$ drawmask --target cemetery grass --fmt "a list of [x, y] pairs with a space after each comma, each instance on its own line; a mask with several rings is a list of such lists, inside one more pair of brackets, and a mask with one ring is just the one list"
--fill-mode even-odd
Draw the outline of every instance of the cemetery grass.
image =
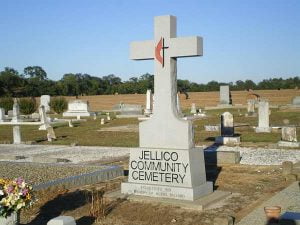
[[[133, 202], [121, 200], [115, 200], [104, 198], [104, 214], [99, 213], [98, 219], [91, 215], [91, 203], [90, 201], [91, 191], [96, 189], [103, 190], [107, 193], [119, 189], [121, 182], [128, 178], [123, 177], [93, 185], [68, 190], [61, 187], [54, 188], [50, 190], [36, 192], [38, 201], [34, 204], [32, 208], [26, 210], [21, 213], [21, 224], [29, 224], [31, 225], [44, 224], [50, 219], [56, 216], [63, 215], [74, 216], [78, 225], [89, 225], [93, 224], [110, 225], [160, 225], [171, 224], [190, 225], [194, 224], [201, 225], [207, 225], [212, 224], [215, 217], [229, 216], [234, 216], [237, 222], [251, 211], [263, 201], [269, 198], [277, 192], [289, 185], [289, 183], [284, 181], [280, 166], [258, 166], [236, 165], [224, 165], [219, 167], [211, 166], [207, 166], [207, 174], [208, 180], [215, 182], [215, 189], [233, 192], [232, 196], [218, 204], [217, 206], [208, 208], [207, 210], [202, 212], [198, 211], [181, 209], [175, 206], [166, 206], [159, 204], [151, 204], [139, 202]], [[124, 160], [124, 164], [128, 165], [128, 161]]]
[[[137, 127], [139, 122], [136, 118], [120, 119], [115, 119], [109, 122], [104, 125], [100, 125], [100, 119], [94, 120], [90, 117], [86, 122], [74, 123], [74, 127], [68, 127], [67, 123], [55, 125], [54, 129], [58, 139], [50, 143], [46, 141], [46, 131], [39, 131], [37, 126], [21, 126], [22, 141], [31, 141], [36, 142], [39, 144], [59, 144], [64, 145], [77, 144], [83, 146], [103, 146], [126, 147], [138, 147], [138, 132], [110, 131], [101, 131], [101, 128], [118, 127], [128, 125], [133, 125]], [[235, 133], [241, 136], [241, 146], [263, 146], [276, 143], [280, 140], [281, 134], [280, 130], [273, 130], [272, 133], [255, 133], [253, 127], [258, 125], [258, 117], [245, 117], [246, 109], [220, 109], [218, 110], [211, 110], [207, 111], [208, 117], [194, 121], [195, 133], [195, 141], [196, 145], [209, 145], [214, 143], [215, 137], [220, 135], [219, 132], [206, 132], [203, 125], [216, 125], [220, 123], [220, 115], [226, 111], [233, 113], [235, 126]], [[276, 109], [272, 109], [272, 112], [270, 116], [270, 126], [283, 126], [283, 119], [288, 119], [291, 125], [300, 126], [300, 122], [299, 111], [291, 112], [287, 112]], [[12, 142], [12, 127], [5, 125], [0, 127], [0, 143]], [[297, 130], [298, 140], [300, 140], [300, 130], [298, 127]], [[53, 117], [61, 117], [56, 115], [50, 115]], [[183, 113], [190, 114], [187, 110]]]

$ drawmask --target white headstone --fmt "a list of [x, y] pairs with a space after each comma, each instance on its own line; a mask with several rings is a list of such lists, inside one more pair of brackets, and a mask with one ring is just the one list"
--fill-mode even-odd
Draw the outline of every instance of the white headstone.
[[21, 144], [21, 135], [20, 126], [18, 125], [14, 125], [13, 128], [13, 143], [16, 144]]
[[194, 103], [192, 103], [191, 108], [191, 114], [193, 114], [197, 113], [197, 111], [196, 104]]
[[105, 123], [105, 119], [103, 118], [101, 118], [101, 125], [104, 125]]
[[229, 112], [224, 112], [221, 116], [221, 136], [234, 136], [234, 130], [233, 115]]
[[148, 89], [146, 95], [146, 103], [145, 114], [148, 115], [152, 113], [152, 107], [153, 101], [152, 96], [151, 89]]
[[177, 109], [178, 115], [179, 117], [183, 117], [183, 115], [181, 109], [181, 105], [180, 100], [179, 93], [177, 93], [176, 104], [177, 102]]
[[89, 109], [89, 105], [87, 101], [77, 99], [69, 102], [68, 103], [68, 110], [65, 112], [63, 114], [64, 117], [78, 117], [78, 115], [80, 120], [80, 116], [81, 116], [85, 117], [93, 115], [95, 113], [91, 113]]
[[254, 114], [255, 112], [255, 102], [257, 102], [253, 99], [248, 99], [247, 102], [247, 109], [248, 115]]
[[18, 102], [16, 98], [15, 97], [13, 107], [13, 111], [12, 122], [15, 123], [20, 122], [20, 110]]
[[42, 95], [40, 98], [40, 106], [44, 105], [43, 106], [45, 107], [45, 111], [48, 112], [50, 111], [50, 102], [51, 98], [50, 95]]
[[5, 110], [2, 108], [0, 108], [0, 122], [4, 122], [5, 118]]
[[144, 121], [139, 124], [140, 148], [132, 148], [130, 151], [130, 157], [128, 183], [122, 183], [121, 193], [141, 195], [155, 197], [172, 198], [186, 200], [194, 200], [213, 191], [211, 182], [207, 182], [206, 178], [203, 149], [199, 148], [194, 148], [193, 133], [193, 129], [191, 121], [184, 120], [179, 117], [176, 98], [177, 90], [176, 76], [177, 66], [177, 57], [202, 56], [202, 38], [198, 37], [194, 37], [180, 38], [176, 37], [176, 17], [172, 16], [159, 16], [155, 18], [154, 40], [131, 43], [130, 58], [135, 60], [150, 59], [154, 59], [155, 69], [154, 83], [155, 101], [153, 112], [153, 116], [148, 120]]
[[222, 85], [224, 86], [220, 86], [220, 104], [223, 105], [227, 105], [231, 104], [230, 99], [230, 95], [229, 86], [227, 85]]
[[261, 99], [258, 104], [258, 117], [259, 115], [258, 127], [256, 127], [256, 132], [259, 133], [265, 132], [267, 133], [271, 132], [271, 129], [269, 125], [269, 102], [267, 100], [263, 99]]
[[52, 219], [46, 224], [49, 225], [76, 225], [75, 219], [73, 217], [69, 216], [59, 216], [57, 217]]
[[39, 130], [47, 130], [47, 129], [50, 125], [47, 117], [46, 112], [44, 105], [41, 105], [39, 108], [39, 112], [41, 124], [39, 128]]
[[47, 126], [47, 138], [49, 142], [53, 142], [51, 141], [56, 139], [56, 137], [53, 127], [49, 126], [48, 128]]

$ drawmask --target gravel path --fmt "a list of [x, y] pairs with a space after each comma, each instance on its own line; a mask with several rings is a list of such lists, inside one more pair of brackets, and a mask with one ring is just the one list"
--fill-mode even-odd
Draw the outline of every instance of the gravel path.
[[22, 177], [28, 182], [33, 185], [34, 184], [44, 183], [44, 182], [70, 176], [79, 175], [85, 173], [92, 172], [101, 169], [101, 166], [89, 166], [67, 165], [49, 164], [27, 163], [5, 162], [0, 162], [0, 178], [6, 178], [13, 179], [18, 177]]
[[[70, 147], [72, 146], [52, 145], [0, 145], [0, 162], [1, 160], [1, 155], [25, 156], [25, 159], [18, 160], [18, 162], [31, 162], [34, 157], [55, 158], [67, 159], [73, 163], [87, 163], [92, 161], [96, 161], [129, 156], [130, 148], [114, 147], [100, 147], [80, 146]], [[290, 161], [294, 162], [300, 161], [300, 149], [276, 149], [260, 148], [238, 147], [219, 146], [221, 147], [212, 146], [205, 149], [207, 151], [239, 151], [241, 156], [241, 164], [254, 165], [281, 165], [285, 161]], [[12, 160], [2, 159], [2, 161], [14, 161]]]

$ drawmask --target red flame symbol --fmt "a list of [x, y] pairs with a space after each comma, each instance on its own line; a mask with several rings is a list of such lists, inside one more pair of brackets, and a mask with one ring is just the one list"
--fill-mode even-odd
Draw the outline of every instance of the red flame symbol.
[[161, 55], [161, 51], [163, 47], [163, 40], [162, 37], [156, 46], [155, 49], [155, 57], [163, 66], [163, 57]]

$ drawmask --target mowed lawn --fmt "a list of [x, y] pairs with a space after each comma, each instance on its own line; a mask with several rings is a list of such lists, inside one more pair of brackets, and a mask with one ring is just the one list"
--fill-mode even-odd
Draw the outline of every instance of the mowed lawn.
[[[57, 124], [54, 128], [57, 138], [57, 140], [51, 143], [47, 142], [46, 137], [46, 131], [39, 131], [37, 126], [21, 126], [22, 141], [35, 141], [39, 144], [58, 144], [69, 145], [75, 143], [82, 146], [109, 146], [132, 147], [138, 147], [138, 132], [110, 131], [101, 131], [101, 128], [122, 126], [127, 125], [134, 125], [138, 126], [139, 121], [135, 118], [125, 119], [114, 119], [104, 125], [100, 125], [100, 117], [95, 120], [90, 118], [85, 122], [75, 123], [73, 127], [68, 127], [68, 124]], [[215, 137], [219, 135], [219, 132], [208, 132], [204, 130], [204, 125], [215, 125], [220, 123], [220, 116], [223, 112], [228, 111], [234, 114], [235, 130], [236, 134], [241, 136], [242, 145], [248, 145], [252, 143], [256, 145], [262, 145], [270, 143], [276, 143], [280, 140], [281, 134], [281, 130], [275, 130], [271, 133], [262, 133], [256, 134], [254, 131], [253, 126], [257, 126], [258, 121], [258, 117], [245, 117], [244, 115], [246, 111], [245, 109], [224, 109], [220, 110], [213, 110], [207, 111], [207, 118], [194, 121], [195, 133], [195, 143], [198, 145], [209, 144], [213, 143]], [[300, 126], [300, 112], [283, 112], [273, 108], [270, 117], [270, 126], [283, 126], [283, 119], [288, 119], [291, 125], [295, 125]], [[0, 142], [3, 143], [12, 142], [12, 127], [7, 125], [0, 125]], [[298, 139], [300, 141], [300, 129], [297, 129]]]

